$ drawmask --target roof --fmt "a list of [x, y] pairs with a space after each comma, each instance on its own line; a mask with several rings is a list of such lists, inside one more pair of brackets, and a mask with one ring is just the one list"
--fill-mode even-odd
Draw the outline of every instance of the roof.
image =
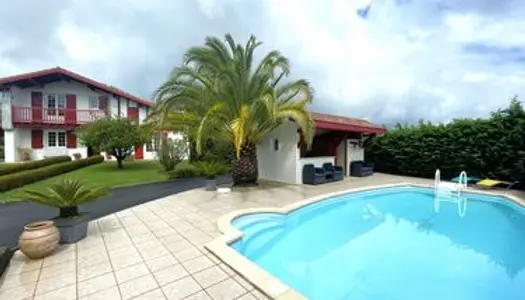
[[[91, 79], [76, 73], [60, 67], [54, 67], [56, 68], [51, 68], [22, 74], [0, 78], [0, 87], [3, 85], [19, 85], [23, 87], [28, 86], [47, 83], [59, 80], [64, 77], [67, 77], [74, 80], [113, 95], [122, 97], [131, 100], [148, 107], [152, 105], [152, 102], [125, 92], [117, 88]], [[58, 78], [52, 78], [49, 82], [50, 76], [54, 75]], [[39, 80], [44, 80], [44, 82], [40, 82]]]
[[373, 133], [380, 134], [385, 133], [385, 129], [382, 125], [375, 124], [365, 120], [360, 119], [334, 115], [312, 112], [311, 111], [311, 116], [315, 122], [316, 128], [332, 130], [351, 132]]

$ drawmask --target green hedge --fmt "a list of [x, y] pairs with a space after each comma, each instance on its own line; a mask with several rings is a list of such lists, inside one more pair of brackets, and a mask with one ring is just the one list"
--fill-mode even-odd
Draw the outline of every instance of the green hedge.
[[489, 119], [469, 119], [455, 120], [448, 124], [442, 124], [436, 125], [422, 122], [415, 126], [398, 126], [384, 135], [373, 140], [366, 147], [366, 160], [374, 163], [376, 171], [387, 173], [432, 178], [436, 169], [439, 168], [443, 178], [451, 178], [457, 176], [464, 170], [471, 176], [495, 178], [512, 181], [525, 181], [525, 112], [521, 103], [514, 98], [510, 106], [506, 109], [494, 112]]
[[67, 156], [59, 156], [46, 158], [39, 160], [34, 161], [24, 162], [9, 164], [4, 165], [0, 164], [0, 176], [10, 174], [36, 169], [43, 167], [48, 166], [55, 164], [67, 162], [71, 161], [71, 157], [66, 155]]
[[191, 163], [187, 161], [180, 162], [182, 163], [177, 164], [174, 170], [167, 172], [169, 179], [185, 178], [189, 178], [201, 176], [200, 172], [196, 166]]
[[100, 155], [90, 157], [78, 160], [60, 163], [47, 166], [32, 170], [1, 176], [0, 177], [0, 192], [2, 192], [21, 187], [28, 184], [42, 180], [78, 169], [91, 165], [103, 162], [104, 161], [104, 157]]

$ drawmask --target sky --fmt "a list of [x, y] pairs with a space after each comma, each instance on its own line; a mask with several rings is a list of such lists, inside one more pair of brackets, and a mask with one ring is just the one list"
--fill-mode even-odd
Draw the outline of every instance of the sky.
[[[487, 116], [491, 111], [507, 106], [511, 96], [525, 94], [525, 3], [521, 0], [238, 0], [89, 0], [36, 1], [32, 0], [0, 0], [0, 77], [51, 67], [60, 66], [149, 99], [155, 90], [167, 77], [172, 68], [180, 64], [186, 48], [203, 44], [205, 36], [222, 36], [229, 31], [238, 42], [244, 43], [252, 33], [264, 44], [259, 49], [259, 56], [276, 48], [291, 60], [293, 78], [308, 78], [316, 91], [311, 110], [367, 119], [379, 124], [411, 123], [423, 119], [435, 122], [446, 122], [454, 118]], [[369, 4], [370, 8], [364, 18], [358, 12]]]

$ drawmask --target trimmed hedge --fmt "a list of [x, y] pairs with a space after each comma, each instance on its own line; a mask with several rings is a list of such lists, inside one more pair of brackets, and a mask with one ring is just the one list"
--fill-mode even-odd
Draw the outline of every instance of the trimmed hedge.
[[455, 120], [447, 125], [441, 124], [436, 125], [422, 122], [415, 126], [398, 126], [384, 135], [376, 138], [366, 147], [366, 160], [375, 163], [375, 171], [394, 174], [432, 178], [436, 169], [439, 168], [443, 178], [451, 178], [459, 175], [461, 171], [465, 170], [469, 176], [474, 176], [482, 178], [494, 178], [511, 181], [525, 181], [525, 112], [521, 103], [514, 98], [510, 106], [506, 109], [494, 112], [489, 119], [469, 119]]
[[71, 157], [66, 155], [67, 156], [60, 156], [45, 158], [40, 160], [25, 162], [16, 163], [4, 165], [0, 165], [0, 176], [5, 175], [31, 170], [55, 164], [67, 162], [71, 161]]
[[42, 180], [78, 169], [91, 165], [100, 163], [104, 161], [104, 157], [100, 155], [90, 157], [78, 160], [60, 163], [47, 166], [37, 169], [1, 176], [0, 177], [0, 192], [2, 192], [21, 187], [28, 184]]

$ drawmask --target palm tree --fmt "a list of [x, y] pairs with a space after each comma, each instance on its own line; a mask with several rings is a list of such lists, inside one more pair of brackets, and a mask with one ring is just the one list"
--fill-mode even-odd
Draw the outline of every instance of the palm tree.
[[65, 179], [60, 181], [52, 183], [44, 191], [32, 190], [26, 191], [23, 198], [32, 202], [47, 206], [58, 207], [60, 210], [59, 218], [69, 218], [78, 216], [78, 205], [93, 201], [101, 198], [110, 194], [109, 189], [102, 187], [95, 187], [86, 185], [77, 180], [69, 179]]
[[224, 42], [215, 37], [207, 37], [203, 46], [190, 48], [185, 54], [183, 65], [174, 69], [169, 78], [155, 93], [157, 104], [151, 117], [160, 127], [183, 131], [195, 139], [197, 151], [201, 152], [203, 143], [209, 138], [225, 141], [233, 145], [235, 156], [232, 166], [232, 174], [235, 185], [253, 184], [257, 182], [258, 176], [256, 146], [265, 136], [285, 121], [292, 118], [301, 130], [307, 144], [310, 145], [313, 138], [314, 124], [306, 105], [312, 103], [313, 91], [308, 81], [303, 79], [284, 82], [290, 72], [289, 61], [278, 51], [272, 51], [266, 54], [258, 64], [254, 67], [254, 55], [256, 48], [261, 45], [254, 36], [250, 37], [246, 45], [236, 44], [231, 36], [227, 34]]

